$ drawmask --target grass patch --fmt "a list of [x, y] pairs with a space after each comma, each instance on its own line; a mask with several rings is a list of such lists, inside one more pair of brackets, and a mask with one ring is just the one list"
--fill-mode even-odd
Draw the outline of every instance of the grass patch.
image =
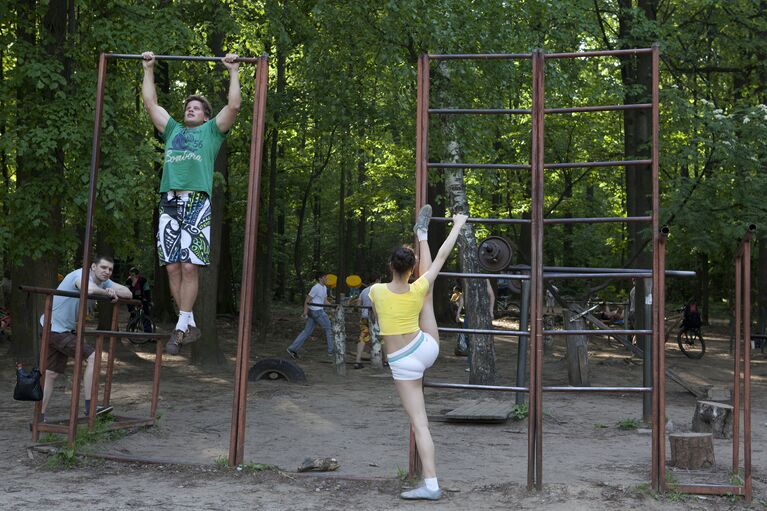
[[48, 459], [47, 466], [50, 468], [68, 468], [77, 465], [79, 460], [78, 456], [78, 452], [82, 451], [85, 447], [105, 442], [114, 441], [127, 435], [127, 431], [123, 429], [112, 430], [108, 429], [115, 419], [113, 415], [108, 414], [97, 417], [94, 428], [91, 432], [86, 428], [79, 428], [75, 437], [74, 446], [61, 448], [52, 456]]
[[528, 404], [524, 403], [520, 404], [516, 404], [512, 407], [511, 416], [512, 420], [520, 420], [524, 419], [528, 417], [529, 411]]
[[229, 467], [228, 456], [224, 455], [220, 455], [215, 459], [214, 463], [217, 468], [221, 469], [225, 469]]
[[638, 419], [625, 419], [617, 423], [617, 427], [621, 430], [634, 430], [638, 429], [641, 423]]
[[600, 423], [597, 423], [593, 426], [597, 429], [605, 429], [609, 427], [608, 425]]
[[257, 463], [247, 463], [236, 467], [240, 470], [245, 473], [253, 473], [265, 471], [278, 470], [278, 468], [276, 465]]

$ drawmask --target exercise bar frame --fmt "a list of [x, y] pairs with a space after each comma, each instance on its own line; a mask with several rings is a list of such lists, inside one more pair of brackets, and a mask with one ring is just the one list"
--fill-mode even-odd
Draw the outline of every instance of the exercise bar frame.
[[[530, 273], [522, 275], [466, 274], [443, 272], [442, 276], [485, 278], [510, 278], [531, 281], [530, 333], [529, 387], [495, 387], [424, 382], [424, 387], [457, 388], [529, 392], [527, 488], [542, 490], [542, 396], [544, 391], [563, 392], [587, 391], [581, 388], [544, 387], [542, 381], [543, 334], [543, 319], [544, 279], [652, 277], [651, 349], [652, 371], [652, 386], [623, 388], [607, 387], [591, 387], [587, 392], [630, 392], [651, 393], [652, 399], [651, 485], [655, 489], [663, 492], [665, 482], [662, 476], [665, 463], [665, 406], [663, 374], [664, 369], [663, 326], [666, 228], [661, 227], [659, 219], [659, 49], [657, 44], [650, 48], [546, 54], [540, 48], [525, 54], [491, 54], [421, 55], [418, 60], [416, 132], [416, 212], [427, 202], [428, 170], [434, 168], [530, 169], [532, 176], [531, 219], [486, 219], [472, 218], [471, 222], [531, 224]], [[648, 165], [652, 174], [652, 211], [649, 216], [604, 218], [543, 218], [544, 174], [545, 169], [573, 168], [623, 167]], [[615, 161], [554, 163], [546, 163], [544, 159], [544, 114], [605, 111], [621, 111], [630, 109], [651, 109], [652, 146], [650, 159]], [[651, 270], [617, 271], [544, 272], [543, 257], [544, 224], [601, 223], [605, 222], [638, 222], [651, 224], [653, 261]], [[629, 105], [588, 106], [569, 108], [545, 108], [544, 95], [545, 60], [550, 59], [649, 55], [651, 59], [651, 102]], [[532, 60], [532, 108], [507, 110], [429, 109], [429, 65], [431, 60], [521, 60]], [[481, 114], [530, 115], [532, 119], [532, 132], [530, 164], [434, 163], [428, 159], [429, 114]], [[414, 475], [422, 471], [411, 426], [410, 439], [409, 473]], [[646, 334], [648, 330], [622, 331], [626, 333]], [[577, 331], [562, 330], [556, 333], [563, 335]], [[527, 333], [519, 332], [521, 339]]]
[[[258, 229], [259, 198], [268, 76], [268, 55], [257, 57], [238, 57], [237, 62], [256, 64], [255, 81], [249, 165], [249, 181], [245, 228], [245, 236], [235, 372], [229, 456], [230, 465], [242, 464], [243, 460], [245, 425], [247, 377], [251, 339], [253, 288], [255, 277], [256, 240]], [[99, 346], [104, 336], [111, 336], [110, 353], [116, 337], [128, 337], [132, 334], [117, 331], [116, 318], [116, 308], [112, 321], [111, 331], [99, 331], [89, 332], [85, 330], [86, 303], [91, 261], [91, 247], [93, 236], [93, 224], [100, 159], [101, 130], [108, 60], [129, 59], [136, 60], [143, 59], [143, 55], [133, 54], [100, 53], [98, 63], [95, 110], [85, 231], [83, 245], [82, 275], [79, 294], [80, 302], [77, 318], [75, 354], [75, 360], [82, 360], [83, 338], [87, 335], [96, 335]], [[67, 429], [67, 442], [69, 447], [73, 447], [76, 434], [82, 364], [74, 364], [72, 396]], [[174, 60], [220, 62], [223, 57], [156, 55], [156, 60]], [[46, 320], [42, 334], [50, 336], [50, 315], [53, 295], [62, 293], [55, 290], [38, 291], [48, 295], [46, 301]], [[156, 411], [156, 393], [159, 388], [159, 366], [160, 362], [156, 361], [151, 412], [153, 421]], [[33, 436], [50, 427], [38, 423], [39, 415], [39, 404], [34, 411]], [[109, 363], [105, 399], [108, 400], [111, 387], [111, 376], [112, 358]], [[90, 423], [93, 427], [95, 402], [91, 401]], [[158, 342], [157, 360], [161, 360], [162, 344]], [[100, 358], [97, 358], [94, 373], [98, 374]], [[43, 342], [41, 354], [46, 352], [48, 342]], [[158, 334], [134, 334], [143, 338]]]

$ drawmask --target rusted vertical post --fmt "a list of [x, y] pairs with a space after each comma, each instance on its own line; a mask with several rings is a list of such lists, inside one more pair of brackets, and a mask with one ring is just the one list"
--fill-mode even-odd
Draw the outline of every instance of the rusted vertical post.
[[744, 241], [742, 258], [743, 268], [742, 274], [743, 280], [743, 326], [744, 348], [743, 373], [743, 436], [744, 484], [746, 501], [750, 503], [752, 496], [751, 449], [751, 411], [750, 388], [750, 361], [751, 339], [750, 327], [751, 321], [751, 239], [750, 233]]
[[94, 357], [94, 365], [91, 383], [91, 390], [90, 395], [86, 398], [91, 402], [87, 411], [88, 415], [88, 430], [92, 431], [95, 426], [96, 418], [96, 411], [98, 399], [99, 378], [103, 351], [104, 339], [104, 335], [100, 335], [97, 337]]
[[664, 256], [661, 238], [661, 229], [659, 217], [659, 47], [657, 43], [652, 46], [651, 61], [651, 147], [652, 213], [652, 242], [653, 250], [651, 326], [652, 332], [651, 343], [652, 349], [649, 357], [652, 373], [651, 377], [653, 389], [651, 397], [654, 401], [650, 407], [652, 418], [653, 441], [652, 450], [651, 485], [656, 489], [662, 489], [662, 484], [659, 479], [660, 469], [657, 464], [660, 458], [659, 445], [661, 441], [665, 442], [664, 430], [665, 426], [665, 418], [663, 398], [658, 391], [659, 381], [662, 375], [659, 371], [661, 352], [664, 348], [660, 344], [662, 337], [659, 336], [664, 312], [662, 308], [664, 290], [662, 286], [664, 264], [662, 260]]
[[262, 56], [258, 61], [256, 70], [249, 168], [249, 184], [246, 217], [242, 276], [236, 364], [235, 368], [232, 419], [230, 438], [229, 463], [232, 466], [243, 463], [247, 393], [247, 378], [251, 337], [253, 294], [258, 225], [260, 184], [266, 98], [268, 75], [268, 61], [266, 56]]
[[83, 252], [82, 275], [80, 283], [80, 298], [76, 329], [76, 345], [75, 349], [72, 392], [69, 415], [67, 442], [69, 448], [74, 447], [74, 441], [76, 433], [82, 370], [82, 356], [83, 334], [86, 319], [89, 276], [92, 256], [91, 249], [93, 230], [93, 223], [100, 158], [100, 141], [104, 96], [106, 73], [106, 55], [101, 52], [99, 59], [97, 81], [95, 113], [92, 148], [92, 152], [85, 232], [83, 242]]
[[[40, 347], [40, 359], [38, 363], [41, 371], [41, 388], [44, 388], [46, 383], [45, 380], [47, 368], [47, 357], [49, 346], [49, 341], [51, 333], [51, 319], [53, 298], [53, 294], [47, 294], [44, 306], [44, 321]], [[37, 442], [39, 438], [39, 434], [38, 425], [42, 408], [42, 401], [37, 401], [35, 404], [32, 423], [32, 441]]]
[[668, 231], [667, 227], [663, 227], [659, 236], [657, 254], [658, 271], [657, 278], [657, 309], [653, 318], [653, 332], [658, 334], [653, 339], [653, 387], [652, 391], [653, 401], [653, 425], [651, 479], [653, 488], [659, 491], [665, 491], [665, 381], [665, 347], [664, 338], [665, 284], [665, 247]]
[[529, 396], [528, 437], [528, 489], [542, 490], [542, 335], [543, 329], [542, 318], [543, 296], [543, 218], [544, 174], [544, 67], [545, 63], [543, 50], [537, 48], [532, 54], [532, 144], [531, 153], [532, 194], [531, 201], [532, 216], [531, 229], [531, 283], [530, 304], [531, 324]]
[[[416, 125], [416, 197], [415, 210], [416, 214], [427, 201], [428, 185], [428, 135], [429, 115], [428, 111], [429, 97], [429, 57], [425, 53], [418, 57], [417, 72], [417, 102]], [[409, 430], [409, 453], [408, 474], [410, 478], [420, 476], [422, 469], [421, 461], [418, 454], [414, 430], [410, 425]], [[416, 252], [418, 252], [419, 243], [415, 243]], [[419, 270], [416, 266], [416, 275]]]
[[[114, 369], [115, 352], [116, 348], [117, 337], [113, 336], [110, 336], [110, 340], [106, 371], [102, 404], [106, 406], [111, 402], [111, 394], [112, 380]], [[111, 331], [119, 331], [118, 319], [119, 321], [119, 307], [116, 305], [112, 307]]]
[[155, 361], [152, 386], [152, 390], [150, 408], [150, 416], [154, 424], [156, 420], [157, 414], [156, 415], [158, 404], [159, 396], [160, 374], [162, 362], [163, 343], [157, 340], [156, 344]]
[[740, 433], [740, 365], [741, 329], [743, 305], [743, 293], [742, 289], [743, 277], [743, 260], [742, 253], [738, 253], [735, 262], [735, 312], [733, 366], [733, 377], [732, 400], [733, 409], [732, 424], [733, 443], [732, 466], [732, 472], [737, 474], [739, 467]]

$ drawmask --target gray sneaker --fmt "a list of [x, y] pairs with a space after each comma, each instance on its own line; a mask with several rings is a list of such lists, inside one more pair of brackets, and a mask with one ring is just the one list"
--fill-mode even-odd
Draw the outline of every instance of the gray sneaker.
[[439, 500], [441, 497], [441, 488], [433, 491], [428, 489], [425, 484], [417, 488], [407, 491], [401, 493], [400, 498], [407, 500]]
[[170, 336], [170, 338], [166, 345], [166, 352], [171, 355], [177, 355], [179, 352], [184, 339], [184, 332], [180, 330], [175, 330]]
[[413, 232], [417, 234], [418, 231], [421, 230], [428, 232], [428, 226], [432, 216], [432, 208], [429, 204], [425, 204], [420, 210], [417, 216], [416, 222], [413, 228]]
[[198, 327], [194, 326], [189, 326], [183, 337], [183, 344], [186, 344], [197, 341], [201, 336], [201, 331]]

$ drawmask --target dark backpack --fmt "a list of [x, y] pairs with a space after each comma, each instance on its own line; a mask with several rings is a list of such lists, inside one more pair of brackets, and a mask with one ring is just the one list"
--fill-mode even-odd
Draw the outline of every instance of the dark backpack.
[[686, 329], [694, 329], [699, 328], [702, 324], [701, 318], [696, 302], [690, 302], [685, 306], [683, 314], [683, 327]]

